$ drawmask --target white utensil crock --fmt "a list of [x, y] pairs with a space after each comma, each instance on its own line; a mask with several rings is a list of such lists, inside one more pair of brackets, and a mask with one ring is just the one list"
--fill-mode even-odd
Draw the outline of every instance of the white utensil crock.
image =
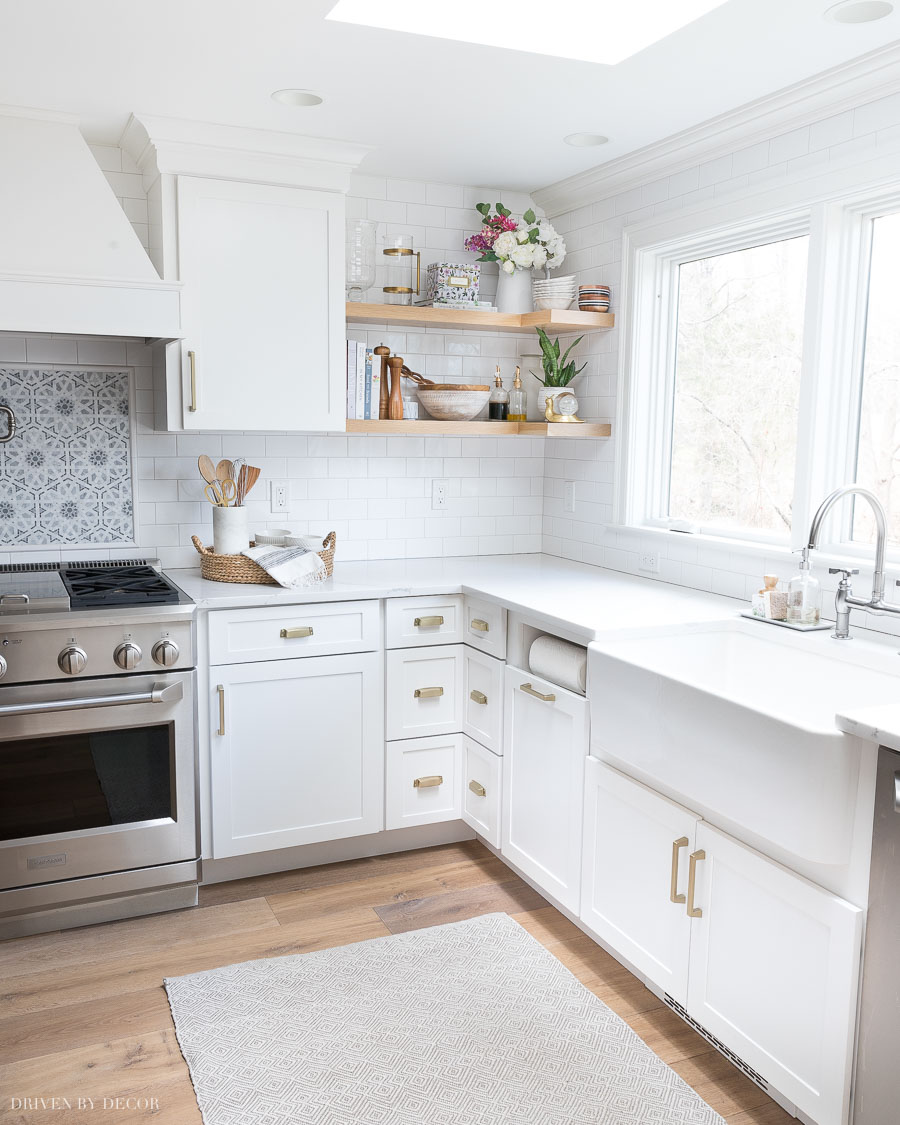
[[213, 541], [214, 549], [217, 554], [239, 554], [249, 546], [248, 520], [246, 507], [240, 506], [225, 507], [215, 506], [213, 510]]

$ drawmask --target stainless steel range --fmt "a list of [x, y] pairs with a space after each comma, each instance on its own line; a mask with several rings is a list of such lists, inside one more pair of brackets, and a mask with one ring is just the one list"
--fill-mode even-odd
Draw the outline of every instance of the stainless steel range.
[[197, 902], [198, 859], [194, 706], [195, 662], [193, 603], [154, 566], [142, 561], [0, 566], [0, 938], [189, 906]]

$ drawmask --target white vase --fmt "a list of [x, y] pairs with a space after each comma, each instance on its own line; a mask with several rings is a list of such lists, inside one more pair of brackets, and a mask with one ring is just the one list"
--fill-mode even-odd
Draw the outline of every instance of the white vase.
[[499, 273], [496, 300], [497, 310], [502, 313], [518, 314], [533, 312], [532, 281], [532, 270], [517, 269], [511, 274], [507, 273], [501, 268]]
[[242, 506], [223, 507], [215, 506], [213, 510], [213, 545], [216, 553], [224, 555], [239, 554], [249, 546], [247, 508]]

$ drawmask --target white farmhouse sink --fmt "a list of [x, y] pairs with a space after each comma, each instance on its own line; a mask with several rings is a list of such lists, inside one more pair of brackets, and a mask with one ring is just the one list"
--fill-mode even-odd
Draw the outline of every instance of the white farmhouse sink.
[[900, 659], [895, 646], [861, 641], [834, 641], [825, 633], [799, 634], [739, 618], [705, 625], [651, 631], [595, 642], [590, 645], [589, 666], [593, 752], [653, 785], [659, 785], [699, 812], [712, 813], [816, 864], [839, 864], [847, 861], [855, 814], [860, 761], [858, 743], [835, 728], [835, 712], [862, 705], [890, 703], [900, 699]]

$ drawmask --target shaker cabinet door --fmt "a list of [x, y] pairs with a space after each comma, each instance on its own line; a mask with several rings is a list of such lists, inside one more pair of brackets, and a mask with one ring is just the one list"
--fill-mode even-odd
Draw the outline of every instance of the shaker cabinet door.
[[537, 886], [573, 912], [579, 910], [584, 763], [588, 753], [589, 719], [587, 700], [553, 684], [514, 667], [506, 667], [505, 692], [502, 823], [502, 855], [529, 876]]
[[793, 873], [702, 821], [696, 832], [697, 874], [692, 925], [687, 1008], [690, 1014], [819, 1125], [844, 1125], [848, 1116], [863, 911]]
[[592, 757], [587, 758], [585, 774], [585, 819], [580, 920], [654, 984], [681, 1004], [686, 1005], [691, 921], [686, 908], [686, 891], [690, 854], [693, 850], [698, 816]]
[[370, 653], [211, 667], [210, 674], [210, 744], [214, 859], [376, 832], [383, 828], [384, 761], [381, 654]]
[[344, 198], [336, 193], [277, 186], [180, 176], [177, 180], [178, 260], [186, 338], [180, 345], [169, 345], [168, 363], [181, 367], [168, 382], [170, 395], [181, 378], [184, 428], [204, 430], [343, 430], [345, 414], [345, 335], [343, 282]]

